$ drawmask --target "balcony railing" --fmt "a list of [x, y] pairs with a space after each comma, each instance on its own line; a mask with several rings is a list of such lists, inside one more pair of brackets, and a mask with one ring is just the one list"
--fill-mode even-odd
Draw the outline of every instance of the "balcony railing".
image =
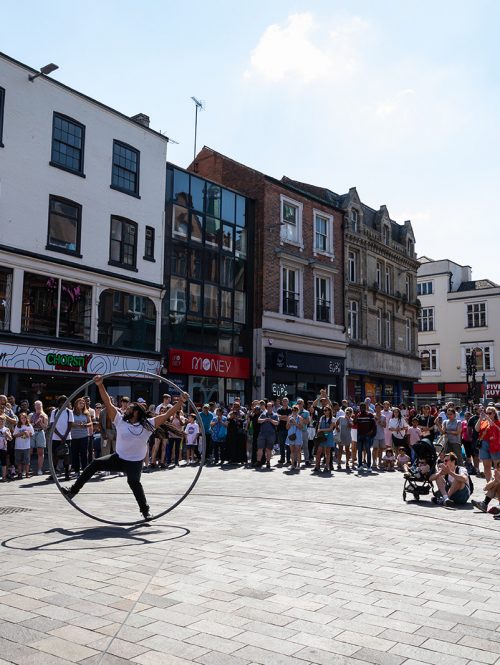
[[330, 301], [322, 300], [321, 299], [316, 301], [316, 320], [323, 322], [330, 322]]
[[287, 291], [283, 291], [283, 314], [297, 317], [299, 314], [299, 294], [292, 292]]

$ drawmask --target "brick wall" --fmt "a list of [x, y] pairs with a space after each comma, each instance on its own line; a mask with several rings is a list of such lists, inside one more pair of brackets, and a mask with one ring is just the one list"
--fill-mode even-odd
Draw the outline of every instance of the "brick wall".
[[[316, 269], [323, 265], [327, 268], [335, 268], [338, 272], [334, 275], [332, 280], [334, 315], [334, 324], [344, 325], [343, 246], [342, 213], [311, 197], [293, 190], [266, 176], [207, 148], [203, 148], [190, 169], [225, 186], [232, 188], [255, 200], [254, 263], [253, 287], [254, 291], [254, 318], [256, 327], [261, 327], [263, 310], [280, 312], [280, 260], [275, 250], [280, 249], [301, 259], [314, 260]], [[302, 227], [303, 251], [288, 243], [281, 243], [281, 194], [303, 205]], [[313, 210], [317, 210], [333, 217], [334, 259], [320, 255], [314, 256], [313, 245], [314, 241]], [[314, 268], [306, 264], [303, 268], [303, 297], [305, 318], [312, 319], [314, 307]]]

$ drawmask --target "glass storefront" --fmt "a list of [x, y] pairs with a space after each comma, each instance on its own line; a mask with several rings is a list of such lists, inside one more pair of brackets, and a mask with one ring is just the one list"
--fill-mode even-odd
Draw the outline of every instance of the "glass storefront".
[[248, 199], [234, 192], [168, 164], [167, 171], [167, 232], [173, 240], [169, 243], [170, 270], [167, 276], [169, 307], [163, 307], [162, 320], [162, 336], [167, 345], [235, 355], [249, 355], [251, 349], [245, 347], [245, 337], [241, 335], [243, 329], [251, 330], [248, 313], [250, 305], [247, 296], [248, 236]]
[[155, 347], [156, 325], [156, 310], [153, 301], [149, 298], [107, 288], [100, 296], [99, 307], [98, 342], [103, 345], [148, 351], [154, 351]]

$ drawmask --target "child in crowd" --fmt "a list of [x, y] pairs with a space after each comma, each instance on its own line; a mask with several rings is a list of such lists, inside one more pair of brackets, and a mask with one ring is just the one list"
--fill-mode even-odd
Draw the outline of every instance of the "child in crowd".
[[394, 471], [395, 463], [396, 459], [393, 448], [386, 448], [384, 456], [382, 458], [383, 468], [387, 471]]
[[196, 455], [198, 448], [198, 440], [200, 432], [199, 426], [196, 421], [196, 417], [194, 413], [190, 413], [188, 417], [188, 422], [184, 429], [186, 437], [186, 465], [196, 463]]
[[398, 471], [402, 472], [408, 469], [408, 463], [411, 461], [404, 448], [400, 447], [398, 450], [398, 454], [396, 459], [397, 467]]
[[28, 414], [22, 411], [19, 415], [19, 421], [14, 430], [13, 436], [15, 440], [15, 463], [17, 467], [18, 479], [22, 479], [23, 468], [24, 466], [25, 477], [29, 479], [30, 473], [30, 455], [31, 449], [30, 444], [30, 440], [34, 435], [34, 431], [33, 426], [29, 423]]
[[416, 460], [416, 456], [413, 450], [413, 446], [421, 440], [423, 435], [421, 430], [418, 426], [419, 421], [417, 417], [414, 417], [411, 422], [411, 426], [409, 427], [407, 432], [408, 436], [408, 442], [410, 446], [411, 454], [411, 458], [412, 462]]
[[8, 443], [12, 437], [10, 430], [6, 425], [6, 420], [4, 414], [0, 414], [0, 462], [2, 477], [1, 475], [1, 479], [4, 483], [7, 479], [7, 459]]

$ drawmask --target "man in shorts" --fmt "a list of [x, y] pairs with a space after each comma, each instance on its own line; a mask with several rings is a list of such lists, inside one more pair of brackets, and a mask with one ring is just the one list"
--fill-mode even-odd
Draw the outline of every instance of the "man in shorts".
[[279, 416], [273, 412], [273, 402], [267, 402], [265, 411], [258, 417], [258, 423], [260, 426], [259, 434], [257, 440], [257, 466], [262, 468], [263, 460], [262, 461], [264, 449], [266, 454], [266, 468], [270, 470], [270, 462], [273, 448], [276, 442], [276, 429], [279, 423]]
[[430, 481], [435, 481], [442, 495], [442, 499], [437, 501], [447, 507], [466, 504], [470, 497], [469, 477], [467, 471], [464, 467], [457, 465], [457, 457], [453, 452], [445, 453], [444, 463], [438, 472], [430, 477]]

